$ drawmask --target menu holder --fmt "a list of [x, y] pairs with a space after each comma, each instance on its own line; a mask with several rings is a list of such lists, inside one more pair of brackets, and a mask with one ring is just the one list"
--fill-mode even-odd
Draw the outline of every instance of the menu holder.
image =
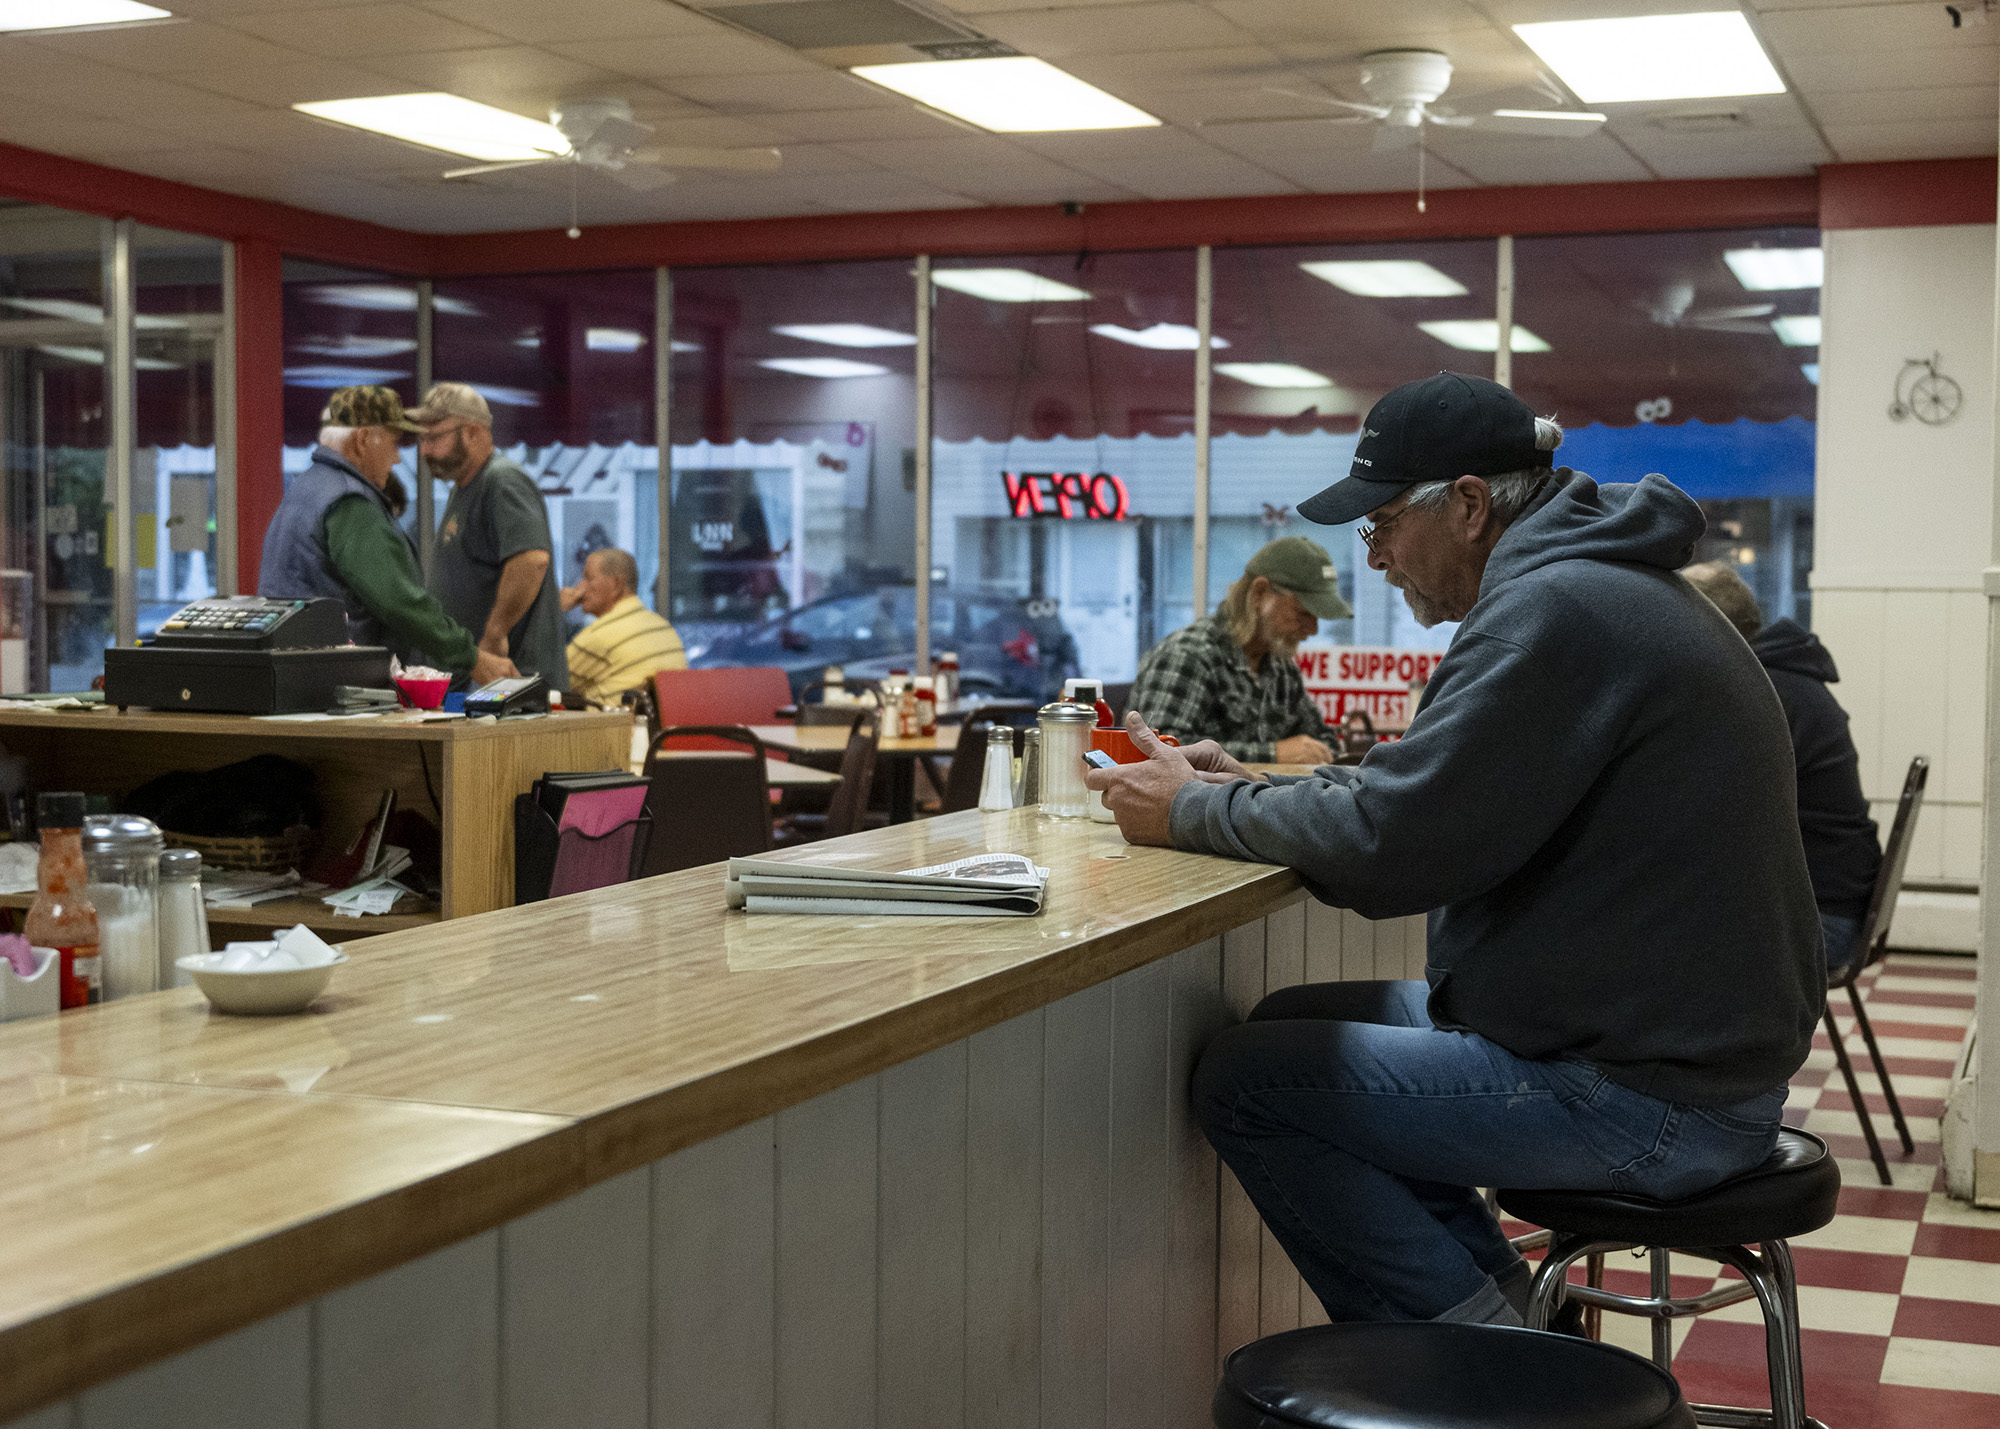
[[624, 882], [639, 876], [650, 839], [652, 819], [644, 804], [649, 782], [620, 770], [588, 773], [549, 773], [515, 801], [515, 905]]

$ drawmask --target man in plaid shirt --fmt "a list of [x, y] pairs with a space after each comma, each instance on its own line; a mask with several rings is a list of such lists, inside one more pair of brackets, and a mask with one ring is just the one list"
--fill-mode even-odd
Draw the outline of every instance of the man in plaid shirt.
[[1338, 591], [1334, 564], [1323, 547], [1303, 537], [1287, 537], [1269, 543], [1252, 558], [1216, 613], [1166, 637], [1142, 658], [1128, 705], [1155, 729], [1189, 742], [1211, 738], [1239, 762], [1323, 765], [1331, 761], [1333, 736], [1305, 688], [1293, 655], [1298, 641], [1317, 633], [1319, 620], [1348, 618], [1353, 612]]

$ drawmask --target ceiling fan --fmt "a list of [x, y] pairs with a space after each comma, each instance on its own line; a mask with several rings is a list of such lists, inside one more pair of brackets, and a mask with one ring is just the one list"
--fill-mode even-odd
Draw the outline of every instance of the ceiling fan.
[[[644, 145], [654, 128], [633, 118], [630, 102], [619, 98], [567, 100], [550, 110], [550, 123], [567, 143], [567, 150], [552, 149], [539, 157], [480, 164], [444, 171], [442, 179], [459, 180], [487, 174], [549, 164], [569, 165], [574, 198], [574, 177], [583, 168], [602, 173], [628, 188], [645, 191], [675, 182], [674, 169], [770, 171], [781, 167], [781, 152], [775, 148], [717, 148]], [[578, 236], [573, 212], [570, 236]]]
[[1770, 317], [1776, 310], [1775, 303], [1764, 303], [1694, 310], [1695, 287], [1693, 283], [1682, 280], [1668, 283], [1656, 297], [1636, 304], [1654, 324], [1670, 328], [1687, 328], [1723, 332], [1767, 335], [1771, 332]]
[[1360, 58], [1360, 85], [1369, 102], [1364, 103], [1293, 90], [1266, 87], [1268, 92], [1345, 112], [1321, 116], [1235, 117], [1206, 120], [1199, 127], [1308, 122], [1376, 125], [1371, 146], [1378, 152], [1414, 146], [1419, 149], [1419, 211], [1425, 209], [1422, 194], [1422, 151], [1426, 125], [1520, 137], [1581, 138], [1597, 133], [1606, 120], [1605, 114], [1567, 109], [1533, 110], [1495, 109], [1482, 114], [1460, 114], [1436, 103], [1450, 85], [1454, 67], [1446, 54], [1430, 49], [1398, 48], [1369, 52]]

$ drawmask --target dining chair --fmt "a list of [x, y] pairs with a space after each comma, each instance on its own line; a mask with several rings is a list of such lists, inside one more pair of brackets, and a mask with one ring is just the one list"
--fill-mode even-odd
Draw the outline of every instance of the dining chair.
[[[784, 671], [775, 667], [731, 667], [694, 670], [661, 670], [653, 679], [658, 728], [670, 726], [720, 725], [743, 726], [769, 725], [778, 721], [777, 710], [792, 703], [791, 687]], [[706, 739], [685, 744], [685, 748], [725, 749], [731, 746], [722, 741]]]
[[854, 712], [839, 769], [840, 780], [824, 813], [801, 811], [782, 820], [774, 836], [780, 845], [844, 836], [865, 827], [876, 758], [880, 714], [871, 708]]
[[650, 876], [768, 851], [772, 842], [771, 806], [763, 743], [749, 728], [727, 725], [667, 725], [650, 743], [642, 771], [649, 784], [646, 806], [653, 823], [642, 873]]
[[1914, 1153], [1914, 1143], [1857, 986], [1860, 974], [1886, 956], [1889, 937], [1928, 773], [1928, 758], [1920, 755], [1912, 758], [1885, 846], [1882, 861], [1853, 953], [1844, 967], [1828, 979], [1828, 1002], [1823, 1015], [1838, 1067], [1859, 1120], [1868, 1150], [1882, 1185], [1892, 1186], [1893, 1180], [1830, 1002], [1835, 989], [1845, 989], [1855, 1022], [1879, 1082], [1905, 1155]]

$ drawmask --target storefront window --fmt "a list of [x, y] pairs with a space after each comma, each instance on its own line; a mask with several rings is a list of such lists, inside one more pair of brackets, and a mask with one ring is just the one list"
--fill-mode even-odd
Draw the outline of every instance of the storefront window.
[[407, 404], [416, 400], [417, 317], [418, 289], [413, 280], [289, 259], [283, 265], [285, 369], [285, 444], [288, 449], [287, 474], [292, 472], [291, 452], [312, 447], [320, 427], [320, 414], [331, 391], [354, 384], [392, 386]]
[[957, 649], [970, 688], [975, 666], [997, 694], [1042, 697], [1059, 692], [1063, 677], [1080, 672], [1114, 682], [1132, 680], [1141, 654], [1192, 617], [1196, 255], [1180, 252], [941, 260], [935, 265], [933, 519], [934, 604], [947, 596], [1005, 612], [989, 626], [992, 651]]
[[[915, 299], [909, 261], [683, 270], [673, 273], [671, 611], [695, 665], [779, 665], [800, 689], [831, 663], [867, 679], [910, 664], [914, 653]], [[933, 602], [933, 641], [936, 645], [943, 607]]]
[[1602, 481], [1635, 481], [1648, 472], [1661, 472], [1701, 502], [1710, 524], [1697, 558], [1730, 562], [1756, 594], [1767, 618], [1809, 619], [1821, 259], [1817, 229], [1767, 229], [1517, 240], [1515, 247], [1518, 320], [1548, 340], [1550, 351], [1516, 362], [1514, 386], [1540, 412], [1558, 417], [1568, 431], [1562, 460]]

